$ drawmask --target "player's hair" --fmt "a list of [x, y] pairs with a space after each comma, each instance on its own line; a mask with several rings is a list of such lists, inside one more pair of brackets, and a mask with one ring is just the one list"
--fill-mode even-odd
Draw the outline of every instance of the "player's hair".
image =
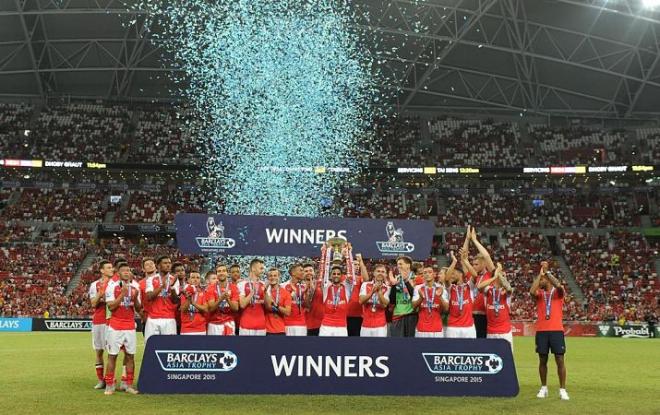
[[195, 271], [191, 271], [187, 277], [186, 279], [188, 279], [194, 275], [195, 274], [199, 275], [199, 272]]
[[412, 265], [411, 270], [416, 274], [417, 274], [423, 270], [424, 266], [424, 264], [420, 262], [414, 262]]
[[315, 263], [310, 261], [308, 262], [304, 262], [306, 263], [302, 264], [303, 268], [307, 268], [310, 267], [315, 268]]
[[99, 263], [99, 269], [103, 268], [106, 264], [108, 264], [112, 265], [112, 263], [108, 260], [101, 260]]
[[275, 267], [270, 267], [272, 268], [269, 268], [268, 272], [276, 272], [280, 273], [280, 270], [279, 269]]
[[255, 264], [259, 263], [264, 264], [264, 261], [262, 259], [256, 258], [250, 262], [250, 268], [252, 268]]
[[215, 275], [217, 274], [213, 271], [207, 271], [205, 275], [205, 280], [207, 280], [208, 281], [211, 275]]
[[379, 268], [385, 268], [383, 269], [387, 270], [387, 266], [386, 265], [382, 263], [379, 263], [375, 265], [373, 269], [375, 270]]
[[160, 265], [161, 262], [167, 259], [169, 259], [171, 258], [167, 255], [161, 255], [156, 258], [156, 265]]
[[236, 263], [233, 263], [229, 268], [230, 270], [236, 268], [238, 268], [240, 271], [240, 265]]
[[116, 270], [117, 270], [123, 266], [125, 265], [129, 265], [128, 262], [124, 261], [118, 261], [120, 262], [116, 262], [116, 264], [114, 266]]
[[220, 262], [216, 264], [215, 267], [216, 271], [219, 268], [225, 267], [223, 268], [228, 268], [226, 264], [222, 262]]
[[115, 266], [113, 267], [117, 267], [122, 263], [128, 263], [128, 262], [125, 258], [121, 257], [117, 257], [119, 258], [116, 258], [113, 265]]
[[413, 262], [411, 258], [408, 256], [401, 256], [397, 257], [396, 261], [402, 260], [409, 265], [411, 265], [412, 267]]
[[296, 262], [289, 266], [289, 270], [288, 268], [290, 274], [297, 268], [302, 268], [302, 264], [298, 262]]
[[331, 268], [331, 272], [335, 270], [336, 269], [340, 271], [341, 274], [343, 271], [342, 267], [339, 265], [333, 265]]
[[122, 268], [128, 267], [130, 268], [129, 264], [126, 262], [120, 262], [117, 266], [117, 270], [120, 270]]
[[175, 270], [179, 267], [183, 267], [185, 272], [185, 267], [183, 263], [179, 262], [174, 262], [172, 266], [172, 270]]
[[146, 262], [151, 261], [155, 263], [154, 259], [151, 257], [143, 257], [142, 261], [141, 262], [143, 268]]

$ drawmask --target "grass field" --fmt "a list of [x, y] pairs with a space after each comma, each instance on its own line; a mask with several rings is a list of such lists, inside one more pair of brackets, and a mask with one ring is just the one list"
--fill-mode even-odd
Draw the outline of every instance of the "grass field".
[[99, 414], [103, 413], [158, 414], [204, 413], [263, 414], [331, 413], [390, 414], [468, 413], [490, 414], [495, 413], [518, 414], [660, 414], [660, 341], [641, 339], [567, 338], [568, 390], [572, 401], [559, 401], [554, 363], [549, 367], [549, 385], [551, 396], [543, 401], [535, 398], [539, 384], [532, 338], [515, 337], [515, 355], [520, 387], [520, 396], [510, 399], [494, 398], [344, 397], [286, 395], [288, 396], [220, 395], [131, 396], [121, 393], [108, 397], [92, 389], [95, 380], [90, 333], [6, 333], [0, 334], [0, 414]]

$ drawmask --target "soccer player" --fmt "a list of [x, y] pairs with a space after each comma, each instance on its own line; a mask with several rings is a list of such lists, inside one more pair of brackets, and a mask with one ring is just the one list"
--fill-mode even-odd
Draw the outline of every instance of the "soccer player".
[[286, 335], [286, 330], [284, 318], [290, 315], [292, 306], [292, 300], [291, 296], [287, 290], [280, 286], [280, 271], [276, 268], [272, 268], [267, 272], [268, 285], [264, 291], [265, 297], [265, 302], [264, 306], [265, 312], [266, 335]]
[[348, 336], [356, 337], [361, 335], [361, 328], [363, 320], [362, 313], [362, 306], [359, 300], [360, 292], [362, 284], [368, 280], [365, 266], [361, 254], [356, 254], [356, 261], [353, 262], [353, 269], [359, 269], [360, 273], [356, 278], [355, 282], [352, 289], [347, 311], [347, 326]]
[[[186, 271], [185, 267], [182, 263], [178, 262], [174, 262], [172, 265], [172, 273], [176, 278], [179, 284], [180, 290], [187, 285], [186, 278]], [[175, 315], [177, 331], [177, 335], [181, 333], [181, 316], [178, 311]], [[180, 297], [176, 300], [180, 302]]]
[[89, 288], [89, 296], [91, 304], [94, 310], [92, 321], [92, 345], [96, 355], [96, 361], [95, 366], [98, 382], [94, 389], [105, 389], [104, 374], [104, 366], [103, 353], [106, 345], [105, 341], [107, 326], [106, 313], [105, 292], [108, 282], [112, 277], [114, 273], [114, 268], [111, 262], [103, 259], [99, 264], [100, 278], [92, 283]]
[[206, 335], [207, 329], [207, 322], [205, 314], [208, 309], [205, 293], [201, 286], [201, 275], [197, 272], [191, 272], [188, 278], [188, 283], [182, 291], [179, 310], [180, 310], [181, 332], [182, 335]]
[[243, 310], [240, 321], [240, 330], [239, 335], [252, 336], [266, 336], [266, 327], [264, 309], [264, 294], [265, 286], [261, 279], [265, 268], [263, 260], [255, 258], [250, 262], [248, 279], [239, 281], [238, 287], [240, 308]]
[[[386, 284], [385, 280], [387, 273], [387, 267], [383, 264], [377, 264], [373, 270], [373, 281], [368, 281], [362, 284], [360, 291], [359, 300], [362, 307], [363, 316], [360, 334], [361, 337], [387, 337], [387, 324], [385, 311], [389, 304], [389, 293], [390, 289]], [[365, 266], [361, 274], [367, 278], [367, 271]]]
[[353, 261], [351, 245], [347, 244], [343, 251], [343, 255], [345, 259], [347, 268], [347, 274], [342, 283], [342, 268], [338, 265], [331, 265], [332, 250], [325, 245], [322, 248], [322, 260], [321, 267], [324, 284], [323, 296], [324, 306], [324, 316], [319, 331], [319, 336], [348, 337], [347, 322], [347, 316], [348, 304], [356, 277], [353, 268]]
[[547, 378], [547, 367], [548, 357], [550, 350], [554, 354], [560, 386], [559, 393], [561, 400], [570, 400], [566, 390], [566, 370], [564, 358], [566, 350], [563, 323], [563, 305], [565, 293], [563, 286], [548, 270], [548, 261], [543, 261], [538, 275], [533, 282], [529, 292], [536, 301], [537, 307], [536, 338], [536, 351], [539, 356], [539, 373], [542, 386], [537, 395], [538, 399], [548, 397]]
[[422, 272], [424, 280], [424, 284], [417, 285], [414, 289], [413, 300], [412, 304], [414, 308], [418, 309], [418, 321], [415, 333], [415, 337], [435, 338], [440, 338], [444, 336], [442, 324], [442, 313], [448, 309], [448, 296], [441, 284], [436, 283], [436, 276], [433, 267], [424, 267]]
[[239, 298], [238, 287], [228, 281], [228, 274], [226, 265], [222, 264], [216, 267], [217, 273], [207, 272], [207, 292], [208, 320], [207, 335], [227, 335], [232, 336], [236, 334], [236, 327], [233, 313], [239, 309]]
[[507, 340], [511, 345], [513, 351], [513, 339], [510, 312], [512, 287], [506, 278], [501, 263], [498, 263], [493, 277], [483, 281], [479, 284], [478, 289], [484, 294], [486, 310], [486, 314], [488, 323], [487, 328], [487, 338], [499, 338]]
[[[230, 277], [231, 279], [231, 283], [238, 287], [238, 283], [242, 280], [241, 273], [240, 265], [234, 262], [229, 269]], [[236, 335], [239, 335], [240, 324], [240, 320], [242, 315], [243, 310], [242, 310], [239, 305], [238, 310], [232, 312], [234, 319], [236, 330]]]
[[394, 277], [393, 273], [390, 270], [389, 281], [391, 288], [389, 302], [394, 306], [391, 327], [391, 337], [414, 337], [418, 317], [412, 305], [414, 274], [411, 270], [412, 263], [412, 259], [406, 256], [402, 256], [397, 259], [398, 276]]
[[[451, 253], [452, 262], [446, 273], [446, 278], [449, 283], [448, 293], [449, 301], [449, 313], [445, 335], [446, 338], [476, 338], [476, 333], [472, 311], [474, 300], [472, 294], [473, 292], [472, 281], [464, 282], [464, 273], [456, 269], [457, 259], [452, 251]], [[461, 249], [461, 256], [464, 267], [469, 263], [467, 257], [467, 252]]]
[[315, 266], [313, 262], [308, 262], [303, 267], [303, 273], [309, 292], [306, 306], [308, 310], [306, 316], [307, 336], [318, 336], [324, 313], [323, 290], [322, 281], [317, 281], [315, 274]]
[[179, 282], [177, 278], [170, 273], [172, 265], [171, 259], [166, 256], [159, 256], [156, 261], [158, 272], [148, 279], [146, 285], [146, 292], [148, 300], [151, 301], [149, 313], [145, 329], [145, 342], [153, 335], [177, 335], [175, 316], [178, 310], [178, 297], [180, 290]]
[[140, 310], [139, 299], [139, 285], [134, 281], [130, 268], [125, 262], [118, 266], [119, 279], [109, 281], [105, 293], [105, 301], [111, 313], [108, 323], [108, 327], [106, 335], [106, 346], [108, 354], [108, 365], [105, 377], [105, 395], [113, 395], [114, 389], [116, 360], [121, 348], [123, 347], [126, 360], [126, 386], [125, 391], [131, 394], [139, 393], [133, 386], [134, 370], [134, 356], [136, 352], [135, 312]]
[[308, 298], [310, 291], [304, 279], [304, 273], [303, 266], [299, 263], [294, 263], [289, 268], [290, 280], [283, 284], [283, 288], [288, 292], [292, 300], [290, 314], [284, 316], [284, 320], [287, 336], [307, 336], [306, 318], [308, 303]]
[[144, 257], [142, 260], [142, 269], [145, 276], [139, 281], [140, 291], [140, 295], [141, 311], [142, 329], [143, 337], [145, 332], [146, 322], [148, 318], [151, 301], [148, 300], [146, 292], [146, 285], [148, 278], [154, 276], [156, 272], [156, 267], [154, 259], [149, 257]]
[[473, 309], [473, 317], [477, 338], [487, 338], [487, 322], [484, 298], [483, 294], [477, 288], [480, 283], [486, 279], [490, 279], [495, 268], [495, 266], [487, 249], [479, 242], [475, 228], [468, 226], [465, 242], [462, 248], [467, 253], [469, 249], [469, 242], [473, 243], [477, 249], [478, 253], [471, 263], [464, 264], [464, 270], [468, 271], [472, 280], [472, 295], [474, 300]]

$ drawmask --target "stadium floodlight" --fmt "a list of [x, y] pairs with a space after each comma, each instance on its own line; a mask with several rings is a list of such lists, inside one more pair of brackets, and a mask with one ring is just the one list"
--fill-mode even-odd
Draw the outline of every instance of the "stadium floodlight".
[[654, 8], [658, 6], [660, 6], [660, 0], [642, 0], [644, 7], [649, 8]]

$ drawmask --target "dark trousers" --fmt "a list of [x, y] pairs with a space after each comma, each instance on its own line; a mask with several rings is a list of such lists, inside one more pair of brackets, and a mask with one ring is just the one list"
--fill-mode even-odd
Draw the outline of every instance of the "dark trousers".
[[361, 328], [362, 322], [362, 317], [347, 317], [347, 328], [348, 336], [351, 337], [359, 337], [360, 335]]
[[308, 329], [307, 331], [307, 335], [310, 336], [319, 336], [320, 327], [315, 329]]
[[394, 316], [393, 320], [391, 324], [391, 337], [415, 337], [415, 331], [418, 319], [418, 314], [409, 314], [400, 317]]
[[476, 338], [487, 338], [487, 320], [486, 315], [482, 314], [473, 314], [473, 318], [476, 332]]
[[266, 333], [267, 336], [283, 336], [286, 334], [284, 333]]

